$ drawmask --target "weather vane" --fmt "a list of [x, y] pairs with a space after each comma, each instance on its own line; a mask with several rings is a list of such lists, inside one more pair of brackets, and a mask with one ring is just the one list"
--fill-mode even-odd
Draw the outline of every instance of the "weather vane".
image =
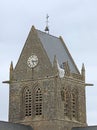
[[49, 17], [47, 13], [46, 19], [46, 23], [45, 32], [47, 32], [49, 35], [49, 30], [48, 21], [49, 23], [48, 19]]

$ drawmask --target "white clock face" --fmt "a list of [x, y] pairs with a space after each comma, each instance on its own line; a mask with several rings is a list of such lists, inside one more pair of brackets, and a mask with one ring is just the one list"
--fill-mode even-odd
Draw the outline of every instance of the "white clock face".
[[38, 63], [38, 57], [36, 55], [32, 54], [28, 59], [27, 61], [27, 65], [31, 68], [34, 68]]

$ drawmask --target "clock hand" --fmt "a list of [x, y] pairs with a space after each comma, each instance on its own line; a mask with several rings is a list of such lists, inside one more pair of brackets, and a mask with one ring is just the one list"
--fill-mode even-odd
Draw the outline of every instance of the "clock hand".
[[38, 60], [36, 59], [32, 59], [32, 62], [36, 62]]

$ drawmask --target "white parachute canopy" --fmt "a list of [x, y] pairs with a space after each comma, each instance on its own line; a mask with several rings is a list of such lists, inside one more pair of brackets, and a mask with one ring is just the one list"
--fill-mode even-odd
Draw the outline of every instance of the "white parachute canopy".
[[59, 77], [62, 78], [63, 78], [65, 73], [64, 69], [60, 68], [58, 61], [57, 59], [57, 64], [59, 73]]

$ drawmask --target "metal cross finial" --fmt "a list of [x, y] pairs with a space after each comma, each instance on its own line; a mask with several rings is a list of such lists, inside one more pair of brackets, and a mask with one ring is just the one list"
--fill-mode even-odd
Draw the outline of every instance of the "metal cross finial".
[[49, 23], [48, 19], [49, 17], [47, 13], [46, 19], [47, 19], [46, 23], [47, 21], [47, 27], [48, 25], [48, 21]]
[[48, 23], [49, 22], [48, 19], [49, 17], [47, 13], [46, 19], [46, 23], [45, 32], [48, 32], [49, 34], [49, 30]]

